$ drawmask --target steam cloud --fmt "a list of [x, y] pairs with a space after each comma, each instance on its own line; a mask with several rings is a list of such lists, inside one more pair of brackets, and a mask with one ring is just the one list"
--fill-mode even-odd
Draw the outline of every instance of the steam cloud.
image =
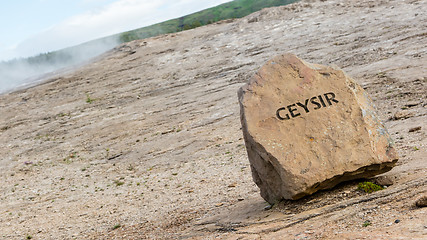
[[43, 79], [42, 75], [68, 67], [74, 66], [85, 62], [117, 46], [120, 42], [118, 38], [107, 38], [96, 40], [79, 45], [54, 52], [45, 54], [41, 54], [37, 56], [23, 59], [17, 59], [5, 62], [0, 62], [0, 94], [10, 91], [17, 88], [32, 84]]

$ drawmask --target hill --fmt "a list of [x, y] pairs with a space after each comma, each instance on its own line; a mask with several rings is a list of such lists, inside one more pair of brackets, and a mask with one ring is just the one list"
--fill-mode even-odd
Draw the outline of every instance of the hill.
[[122, 33], [118, 35], [120, 42], [128, 42], [133, 40], [146, 38], [160, 35], [162, 34], [178, 32], [198, 27], [216, 22], [227, 19], [241, 18], [264, 8], [285, 5], [296, 2], [298, 0], [267, 0], [263, 1], [253, 0], [236, 0], [224, 4], [175, 19], [145, 27]]
[[[186, 31], [125, 43], [88, 64], [45, 80], [43, 84], [1, 95], [0, 134], [0, 193], [0, 238], [5, 239], [327, 239], [426, 239], [426, 208], [415, 207], [414, 202], [427, 193], [426, 164], [427, 80], [426, 55], [427, 1], [389, 0], [305, 0], [291, 5], [265, 9], [240, 19], [225, 21]], [[371, 181], [388, 181], [386, 189], [369, 194], [357, 190], [358, 181], [350, 182], [297, 201], [283, 201], [271, 207], [261, 197], [253, 181], [241, 130], [237, 91], [269, 58], [289, 51], [309, 62], [340, 67], [369, 93], [378, 110], [379, 117], [395, 140], [400, 159], [393, 170]]]
[[143, 39], [168, 33], [172, 33], [187, 30], [216, 22], [221, 20], [239, 18], [267, 7], [277, 6], [289, 4], [298, 0], [267, 0], [263, 1], [253, 0], [236, 0], [175, 19], [130, 31], [109, 36], [94, 40], [75, 46], [56, 51], [41, 54], [32, 57], [21, 59], [17, 59], [5, 62], [0, 62], [0, 93], [35, 81], [40, 75], [63, 68], [73, 66], [84, 63], [92, 58], [109, 50], [122, 43], [138, 39]]

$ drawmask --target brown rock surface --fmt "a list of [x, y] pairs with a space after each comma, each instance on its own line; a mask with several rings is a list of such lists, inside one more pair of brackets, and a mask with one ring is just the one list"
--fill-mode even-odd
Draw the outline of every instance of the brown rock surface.
[[252, 80], [238, 91], [243, 133], [254, 180], [260, 188], [262, 197], [271, 204], [283, 199], [297, 199], [323, 189], [329, 189], [341, 182], [361, 178], [367, 178], [391, 170], [398, 158], [389, 134], [376, 115], [373, 104], [365, 91], [353, 80], [339, 70], [324, 66], [305, 63], [294, 55], [285, 54], [268, 61], [255, 75]]
[[[427, 82], [426, 55], [427, 0], [359, 0], [303, 0], [290, 6], [266, 9], [242, 19], [207, 26], [179, 33], [129, 43], [76, 70], [49, 78], [44, 84], [0, 96], [0, 239], [74, 239], [341, 239], [425, 239], [427, 232], [427, 208], [414, 208], [414, 201], [427, 191], [426, 167], [427, 143], [426, 128], [408, 134], [408, 128], [424, 126], [427, 121]], [[284, 201], [267, 211], [263, 210], [267, 204], [259, 195], [259, 190], [253, 182], [242, 135], [236, 92], [270, 57], [289, 51], [309, 62], [338, 66], [355, 79], [369, 94], [377, 107], [379, 116], [395, 140], [400, 158], [395, 167], [384, 175], [393, 177], [395, 183], [386, 189], [369, 195], [357, 191], [357, 182], [344, 184], [295, 201]], [[391, 120], [394, 113], [413, 100], [421, 103], [409, 109], [417, 114], [407, 119]], [[361, 226], [367, 219], [373, 224], [367, 227]], [[87, 103], [87, 94], [96, 101]]]

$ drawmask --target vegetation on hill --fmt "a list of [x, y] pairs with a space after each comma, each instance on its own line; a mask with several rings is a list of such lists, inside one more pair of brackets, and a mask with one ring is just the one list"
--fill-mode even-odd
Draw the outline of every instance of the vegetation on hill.
[[286, 5], [296, 2], [298, 0], [262, 0], [264, 1], [256, 0], [236, 0], [231, 2], [230, 2], [185, 16], [160, 23], [126, 32], [120, 34], [119, 37], [121, 43], [155, 36], [163, 34], [177, 32], [194, 28], [209, 24], [226, 19], [239, 18], [243, 17], [267, 7]]

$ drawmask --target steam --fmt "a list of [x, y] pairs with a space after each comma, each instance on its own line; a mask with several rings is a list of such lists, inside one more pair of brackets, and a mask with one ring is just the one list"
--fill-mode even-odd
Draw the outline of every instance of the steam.
[[6, 62], [0, 62], [0, 94], [43, 80], [43, 75], [49, 73], [69, 67], [75, 66], [83, 63], [117, 46], [120, 42], [118, 37], [106, 37], [108, 38], [99, 39], [61, 50], [28, 58], [11, 60]]

